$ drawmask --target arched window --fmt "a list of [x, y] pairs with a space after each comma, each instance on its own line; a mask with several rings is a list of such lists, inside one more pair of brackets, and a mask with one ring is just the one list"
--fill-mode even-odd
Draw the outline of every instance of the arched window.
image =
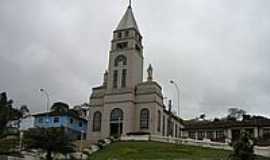
[[126, 86], [127, 73], [127, 69], [123, 69], [122, 72], [121, 86], [123, 88], [127, 87]]
[[98, 111], [94, 113], [93, 120], [93, 132], [101, 131], [101, 124], [102, 116], [101, 112]]
[[166, 124], [165, 116], [163, 114], [162, 127], [162, 136], [165, 136], [165, 122]]
[[175, 137], [178, 137], [178, 126], [175, 122], [175, 129], [174, 127], [175, 131]]
[[119, 66], [119, 63], [122, 63], [122, 65], [127, 65], [127, 59], [124, 55], [120, 55], [116, 57], [115, 60], [114, 65], [115, 67]]
[[157, 121], [158, 125], [157, 123], [158, 127], [157, 125], [157, 131], [160, 132], [161, 130], [161, 112], [162, 111], [158, 110], [158, 123]]
[[143, 129], [148, 129], [149, 127], [149, 110], [145, 108], [146, 109], [142, 109], [140, 113], [140, 128]]
[[120, 123], [118, 122], [123, 120], [123, 111], [121, 109], [117, 108], [116, 108], [112, 110], [110, 120], [112, 122]]
[[113, 73], [113, 88], [117, 88], [118, 84], [118, 72], [116, 69]]

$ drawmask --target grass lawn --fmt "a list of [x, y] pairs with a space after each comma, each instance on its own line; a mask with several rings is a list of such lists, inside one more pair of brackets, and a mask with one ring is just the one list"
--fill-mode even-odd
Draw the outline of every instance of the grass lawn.
[[[197, 147], [171, 144], [154, 142], [118, 142], [110, 145], [106, 147], [102, 150], [95, 153], [91, 156], [89, 160], [227, 160], [228, 155], [230, 154], [230, 151], [212, 149]], [[270, 160], [270, 158], [266, 158], [258, 157], [257, 160]]]

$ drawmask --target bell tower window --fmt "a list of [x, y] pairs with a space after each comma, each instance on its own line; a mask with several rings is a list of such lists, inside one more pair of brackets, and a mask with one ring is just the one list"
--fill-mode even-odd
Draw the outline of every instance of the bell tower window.
[[118, 78], [118, 71], [114, 71], [113, 76], [113, 88], [117, 88]]
[[116, 45], [117, 49], [124, 49], [128, 47], [128, 42], [120, 42], [122, 43], [117, 43], [117, 47]]
[[139, 46], [137, 44], [136, 46], [136, 50], [139, 51], [141, 50]]
[[122, 38], [122, 33], [120, 31], [118, 34], [118, 38]]
[[125, 37], [128, 37], [129, 35], [129, 31], [125, 31]]
[[123, 69], [122, 74], [121, 87], [124, 88], [126, 87], [126, 82], [127, 74], [127, 70], [125, 69]]

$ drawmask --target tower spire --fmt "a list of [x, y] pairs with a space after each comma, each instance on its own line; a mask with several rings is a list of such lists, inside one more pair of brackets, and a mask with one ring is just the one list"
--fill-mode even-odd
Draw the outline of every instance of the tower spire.
[[132, 3], [132, 2], [133, 1], [129, 0], [129, 6], [127, 7], [131, 7]]
[[139, 30], [134, 16], [131, 6], [132, 0], [129, 0], [129, 5], [125, 13], [117, 27], [116, 30], [134, 29], [138, 31], [139, 33]]

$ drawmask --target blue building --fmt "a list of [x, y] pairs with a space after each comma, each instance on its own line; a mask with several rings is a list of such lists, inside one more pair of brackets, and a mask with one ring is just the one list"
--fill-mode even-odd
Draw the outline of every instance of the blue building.
[[40, 113], [32, 115], [34, 116], [34, 127], [49, 128], [64, 128], [66, 133], [70, 138], [74, 140], [77, 139], [81, 139], [81, 136], [83, 136], [83, 139], [86, 139], [87, 127], [87, 120], [80, 117], [78, 113], [75, 113], [77, 112], [73, 110], [69, 110], [66, 112], [59, 112], [55, 111]]

